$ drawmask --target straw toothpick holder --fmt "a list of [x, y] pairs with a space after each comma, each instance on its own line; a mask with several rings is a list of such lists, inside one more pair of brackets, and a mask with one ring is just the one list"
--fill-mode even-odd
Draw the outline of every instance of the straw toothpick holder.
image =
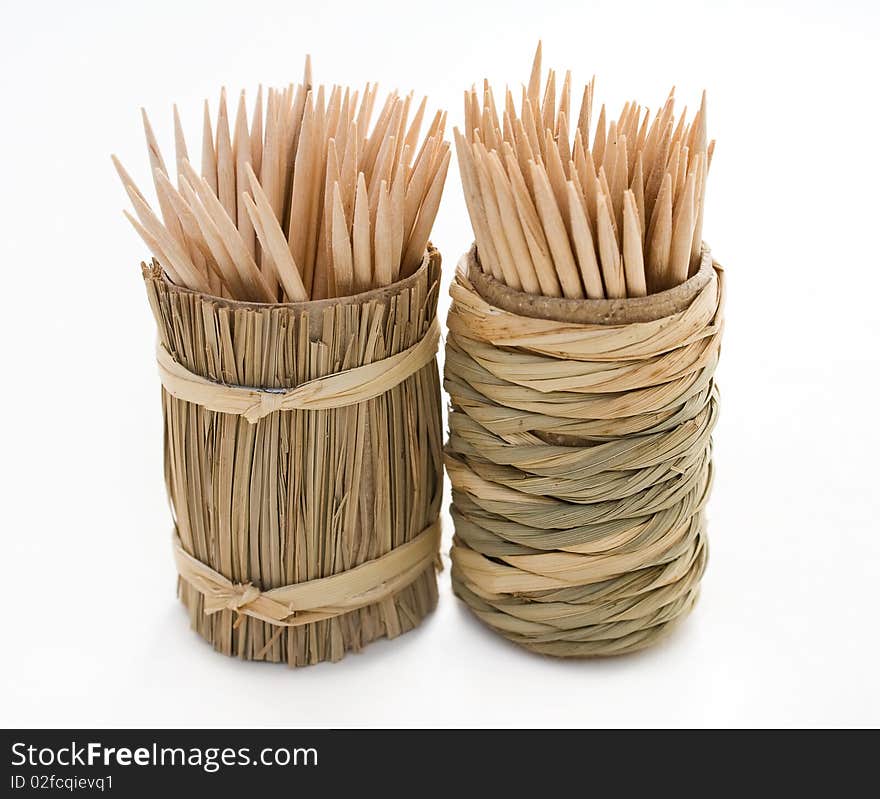
[[430, 248], [421, 267], [411, 276], [387, 287], [346, 298], [264, 306], [212, 297], [172, 285], [156, 265], [143, 269], [146, 288], [157, 325], [165, 436], [165, 479], [175, 521], [173, 543], [180, 597], [197, 632], [224, 654], [297, 666], [336, 659], [382, 636], [394, 637], [417, 626], [435, 606], [442, 471], [441, 405], [435, 354], [440, 335], [436, 317], [440, 254]]
[[452, 284], [444, 384], [452, 400], [446, 462], [452, 485], [455, 536], [451, 554], [453, 590], [483, 622], [513, 642], [545, 655], [575, 657], [619, 654], [650, 646], [665, 634], [694, 607], [707, 559], [705, 508], [712, 480], [711, 435], [719, 408], [714, 379], [722, 332], [723, 273], [704, 244], [699, 270], [683, 284], [647, 297], [610, 300], [573, 300], [531, 296], [511, 289], [481, 271], [474, 248], [464, 259]]

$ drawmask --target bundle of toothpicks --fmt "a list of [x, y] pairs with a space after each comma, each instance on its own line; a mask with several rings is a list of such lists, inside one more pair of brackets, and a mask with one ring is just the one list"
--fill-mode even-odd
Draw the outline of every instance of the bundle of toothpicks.
[[192, 159], [174, 108], [175, 168], [169, 171], [146, 113], [142, 116], [157, 202], [152, 205], [116, 157], [114, 162], [134, 210], [125, 214], [153, 256], [141, 269], [158, 331], [157, 363], [163, 387], [166, 484], [174, 515], [173, 549], [180, 598], [196, 631], [223, 654], [296, 666], [336, 660], [380, 637], [393, 638], [417, 626], [435, 605], [442, 470], [441, 403], [436, 358], [440, 255], [428, 242], [451, 157], [442, 111], [427, 119], [427, 103], [393, 92], [380, 104], [375, 83], [360, 91], [313, 86], [308, 58], [302, 84], [259, 91], [249, 110], [243, 91], [232, 119], [224, 90], [213, 122], [207, 101], [198, 167]]
[[192, 165], [176, 107], [174, 113], [176, 188], [173, 183], [145, 111], [143, 121], [159, 212], [155, 212], [115, 155], [113, 161], [136, 213], [126, 215], [173, 284], [231, 299], [265, 303], [342, 297], [388, 285], [413, 273], [421, 264], [440, 201], [450, 158], [449, 145], [444, 139], [445, 113], [437, 112], [420, 142], [427, 97], [414, 109], [412, 93], [401, 98], [396, 91], [387, 95], [372, 129], [370, 125], [379, 89], [368, 83], [362, 93], [338, 86], [313, 88], [309, 58], [302, 84], [267, 91], [258, 90], [249, 121], [243, 90], [232, 122], [224, 89], [221, 93], [215, 128], [206, 100], [199, 171]]
[[603, 299], [644, 296], [684, 282], [699, 266], [706, 179], [715, 143], [707, 143], [705, 92], [697, 114], [688, 124], [685, 111], [675, 120], [673, 91], [654, 115], [634, 102], [626, 102], [617, 120], [609, 119], [603, 104], [593, 129], [595, 78], [584, 87], [578, 113], [572, 102], [571, 72], [566, 72], [557, 101], [556, 73], [551, 69], [541, 91], [541, 49], [539, 45], [527, 87], [523, 85], [518, 111], [513, 93], [507, 88], [500, 112], [488, 82], [465, 93], [465, 131], [455, 133], [464, 190], [483, 269], [511, 288], [550, 297]]
[[455, 533], [451, 554], [453, 590], [484, 623], [504, 637], [533, 651], [560, 657], [590, 657], [632, 652], [664, 638], [694, 606], [707, 560], [705, 509], [712, 481], [711, 438], [719, 405], [713, 377], [720, 350], [724, 276], [702, 239], [706, 181], [715, 145], [707, 140], [705, 93], [694, 117], [676, 116], [672, 91], [656, 113], [629, 101], [614, 120], [602, 105], [594, 124], [595, 78], [584, 86], [579, 110], [573, 107], [571, 73], [558, 86], [552, 69], [543, 87], [539, 44], [529, 80], [517, 99], [509, 89], [497, 104], [490, 85], [464, 92], [464, 131], [454, 130], [463, 186], [476, 242], [462, 262], [451, 288], [444, 384], [451, 398], [446, 464], [451, 479]]

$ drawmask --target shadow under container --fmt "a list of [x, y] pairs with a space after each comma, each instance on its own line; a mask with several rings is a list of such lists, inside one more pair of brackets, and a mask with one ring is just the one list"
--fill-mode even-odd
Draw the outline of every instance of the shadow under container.
[[704, 510], [712, 483], [711, 436], [719, 407], [714, 375], [721, 347], [724, 274], [704, 244], [699, 270], [683, 284], [648, 297], [611, 300], [576, 300], [536, 297], [509, 288], [482, 272], [475, 248], [462, 260], [451, 289], [444, 383], [451, 399], [446, 463], [452, 486], [455, 535], [451, 553], [453, 590], [484, 623], [508, 639], [534, 652], [561, 657], [587, 657], [632, 652], [657, 642], [693, 609], [708, 553]]
[[245, 659], [284, 662], [293, 666], [336, 660], [380, 637], [393, 638], [416, 627], [436, 605], [442, 466], [441, 404], [435, 353], [440, 336], [436, 316], [440, 271], [440, 253], [430, 247], [418, 272], [392, 285], [351, 297], [286, 304], [254, 304], [211, 297], [170, 284], [156, 265], [143, 269], [147, 292], [158, 329], [157, 359], [163, 386], [166, 485], [175, 520], [174, 547], [180, 599], [189, 611], [192, 627], [218, 651]]

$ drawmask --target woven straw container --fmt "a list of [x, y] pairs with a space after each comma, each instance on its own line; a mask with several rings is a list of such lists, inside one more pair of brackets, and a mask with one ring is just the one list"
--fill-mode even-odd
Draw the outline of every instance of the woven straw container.
[[722, 327], [723, 273], [704, 244], [699, 270], [682, 285], [648, 297], [617, 300], [573, 300], [536, 297], [512, 290], [482, 272], [474, 249], [463, 259], [453, 284], [444, 383], [452, 401], [446, 462], [452, 485], [455, 534], [451, 556], [453, 589], [483, 622], [510, 640], [536, 652], [567, 658], [627, 653], [654, 644], [693, 608], [708, 555], [704, 511], [712, 480], [711, 435], [719, 405], [713, 377], [719, 354]]
[[436, 311], [441, 257], [431, 248], [417, 273], [390, 286], [352, 297], [288, 304], [260, 305], [210, 297], [170, 284], [156, 265], [144, 269], [145, 284], [158, 329], [157, 357], [163, 386], [166, 484], [174, 516], [174, 554], [179, 576], [179, 594], [195, 630], [223, 654], [296, 666], [334, 660], [382, 636], [392, 638], [415, 627], [435, 606], [442, 467], [441, 405], [435, 356], [439, 335]]

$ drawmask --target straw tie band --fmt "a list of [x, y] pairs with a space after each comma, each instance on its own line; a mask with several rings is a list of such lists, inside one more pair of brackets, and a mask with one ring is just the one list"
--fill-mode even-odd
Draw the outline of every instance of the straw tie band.
[[405, 380], [433, 361], [440, 339], [439, 321], [435, 317], [425, 334], [417, 343], [397, 354], [365, 365], [311, 380], [291, 389], [270, 389], [217, 383], [191, 372], [174, 359], [170, 352], [160, 342], [157, 348], [157, 362], [161, 381], [166, 391], [176, 398], [197, 404], [213, 411], [241, 415], [252, 424], [276, 411], [311, 410], [324, 410], [357, 404], [377, 397]]
[[441, 530], [439, 519], [426, 528], [413, 539], [383, 555], [351, 569], [334, 575], [263, 591], [250, 583], [234, 583], [185, 551], [175, 531], [173, 543], [174, 555], [180, 577], [204, 596], [204, 613], [208, 615], [224, 610], [231, 610], [279, 627], [298, 627], [338, 616], [388, 599], [410, 584], [437, 559]]

